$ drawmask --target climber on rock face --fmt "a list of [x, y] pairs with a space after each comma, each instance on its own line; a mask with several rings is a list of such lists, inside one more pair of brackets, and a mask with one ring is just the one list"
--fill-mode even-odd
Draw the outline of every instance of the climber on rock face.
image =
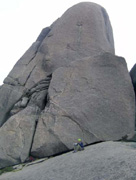
[[84, 146], [82, 140], [80, 139], [78, 139], [77, 143], [74, 143], [74, 149], [73, 153], [75, 153], [75, 152], [84, 150]]

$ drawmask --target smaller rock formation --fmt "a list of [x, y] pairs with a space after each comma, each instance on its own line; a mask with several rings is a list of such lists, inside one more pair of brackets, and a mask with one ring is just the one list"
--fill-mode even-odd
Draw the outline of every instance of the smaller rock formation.
[[[134, 90], [135, 94], [135, 105], [136, 103], [136, 63], [131, 70], [130, 73], [131, 78]], [[135, 136], [131, 139], [134, 141], [136, 141], [136, 105], [135, 107]]]
[[38, 107], [34, 106], [28, 106], [28, 107], [11, 117], [3, 126], [4, 127], [0, 129], [0, 166], [1, 168], [7, 166], [9, 166], [14, 164], [18, 164], [25, 161], [27, 159], [25, 158], [29, 156], [31, 146], [32, 146], [33, 137], [35, 130], [36, 123], [39, 117], [40, 110]]
[[41, 81], [31, 88], [31, 90], [27, 90], [24, 94], [24, 95], [13, 107], [10, 112], [8, 121], [0, 128], [0, 168], [14, 164], [17, 164], [25, 161], [29, 155], [31, 150], [32, 145], [38, 120], [41, 112], [44, 108], [47, 102], [47, 92], [49, 85], [51, 77], [52, 76], [48, 76], [47, 78]]
[[135, 93], [136, 95], [136, 63], [131, 70], [130, 73], [130, 74], [132, 81]]

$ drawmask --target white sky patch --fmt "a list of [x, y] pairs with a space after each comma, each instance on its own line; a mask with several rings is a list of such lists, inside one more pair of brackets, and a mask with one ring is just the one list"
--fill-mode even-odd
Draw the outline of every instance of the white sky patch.
[[[1, 49], [0, 58], [0, 85], [18, 60], [25, 52], [37, 38], [43, 28], [49, 26], [58, 18], [69, 8], [75, 4], [85, 1], [73, 0], [56, 0], [58, 1], [50, 0], [0, 0], [0, 21], [1, 25], [0, 30], [0, 51]], [[136, 61], [136, 52], [135, 48], [136, 38], [136, 25], [135, 21], [136, 13], [136, 1], [134, 0], [127, 1], [121, 0], [116, 0], [112, 1], [108, 0], [93, 0], [89, 2], [94, 2], [99, 4], [103, 6], [107, 10], [113, 29], [114, 38], [115, 44], [115, 48], [116, 54], [125, 58], [129, 69], [130, 70]]]

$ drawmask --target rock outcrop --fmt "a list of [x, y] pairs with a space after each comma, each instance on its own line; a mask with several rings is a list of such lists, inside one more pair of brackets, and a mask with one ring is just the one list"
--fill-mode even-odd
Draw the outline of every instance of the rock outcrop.
[[0, 89], [0, 168], [13, 164], [24, 162], [30, 154], [39, 157], [48, 156], [68, 151], [72, 148], [73, 141], [80, 137], [82, 138], [85, 144], [89, 144], [93, 142], [122, 139], [123, 136], [128, 137], [132, 135], [134, 131], [134, 94], [131, 82], [124, 58], [115, 57], [112, 29], [108, 16], [104, 8], [94, 3], [87, 2], [85, 3], [80, 3], [67, 10], [62, 16], [49, 27], [43, 29], [37, 39], [16, 64], [4, 81], [4, 85]]
[[[130, 75], [132, 82], [135, 94], [135, 105], [136, 103], [136, 64], [135, 64], [130, 71]], [[136, 131], [136, 105], [135, 107], [135, 129]], [[135, 132], [135, 136], [133, 138], [134, 141], [136, 141], [136, 132]]]
[[[9, 86], [16, 89], [11, 93], [16, 92], [17, 87], [22, 88], [18, 92], [17, 97], [12, 99], [12, 101], [8, 103], [3, 97], [0, 92], [1, 99], [0, 100], [1, 104], [0, 109], [0, 113], [2, 110], [2, 116], [0, 116], [0, 126], [7, 120], [7, 114], [12, 110], [12, 106], [24, 95], [23, 89], [24, 91], [29, 90], [37, 83], [44, 79], [45, 80], [47, 76], [51, 74], [55, 69], [59, 67], [66, 66], [71, 62], [80, 59], [84, 57], [96, 55], [102, 52], [109, 52], [114, 54], [114, 44], [112, 30], [108, 16], [104, 8], [96, 4], [92, 3], [81, 3], [74, 6], [64, 13], [65, 14], [48, 28], [43, 29], [43, 30], [35, 42], [20, 59], [16, 64], [8, 76], [3, 82], [8, 86], [2, 86], [1, 91], [5, 97], [9, 97]], [[5, 101], [7, 108], [3, 105]]]
[[134, 180], [136, 175], [135, 169], [136, 165], [135, 156], [136, 151], [136, 147], [135, 143], [131, 143], [109, 142], [105, 142], [87, 147], [86, 147], [84, 151], [76, 153], [71, 152], [54, 158], [49, 159], [42, 163], [26, 167], [25, 167], [20, 171], [7, 173], [0, 176], [0, 180], [45, 180], [43, 179], [52, 180], [65, 180], [63, 179], [72, 180], [70, 179], [79, 180], [84, 180], [82, 179], [89, 180]]
[[132, 68], [130, 72], [130, 74], [132, 81], [133, 87], [136, 95], [136, 63]]
[[128, 73], [125, 61], [123, 58], [115, 56], [108, 53], [106, 53], [98, 56], [85, 58], [81, 60], [73, 62], [67, 67], [58, 68], [53, 74], [49, 89], [49, 98], [48, 107], [43, 112], [39, 120], [34, 140], [33, 146], [31, 151], [34, 156], [41, 157], [52, 155], [60, 152], [60, 146], [62, 151], [72, 149], [73, 144], [71, 142], [81, 137], [87, 145], [88, 144], [99, 141], [114, 140], [118, 140], [134, 132], [134, 96], [133, 89], [131, 85], [131, 80]]

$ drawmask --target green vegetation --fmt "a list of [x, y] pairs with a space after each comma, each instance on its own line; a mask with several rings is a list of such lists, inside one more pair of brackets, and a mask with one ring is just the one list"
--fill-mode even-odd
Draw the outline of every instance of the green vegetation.
[[4, 173], [14, 171], [13, 167], [11, 165], [10, 167], [6, 167], [2, 169], [0, 169], [0, 175]]

